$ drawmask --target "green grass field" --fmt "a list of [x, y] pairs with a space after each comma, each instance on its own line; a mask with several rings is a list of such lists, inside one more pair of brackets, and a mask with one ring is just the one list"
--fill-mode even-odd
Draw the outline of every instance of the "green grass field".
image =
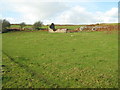
[[[66, 28], [72, 30], [73, 30], [80, 27], [81, 26], [83, 25], [77, 25], [65, 26], [60, 26], [56, 25], [55, 27], [56, 29], [61, 28]], [[20, 28], [20, 25], [11, 25], [10, 29], [11, 28]], [[39, 28], [43, 29], [48, 29], [49, 26], [45, 25]], [[32, 26], [26, 25], [25, 28], [32, 28], [34, 26], [30, 25]]]
[[43, 31], [38, 31], [34, 32], [13, 32], [3, 33], [2, 36], [2, 45], [3, 49], [2, 58], [2, 66], [3, 70], [1, 71], [3, 72], [2, 85], [4, 88], [117, 88], [118, 86], [118, 37], [117, 33], [114, 33], [108, 34], [105, 32], [89, 32], [67, 33], [50, 33]]

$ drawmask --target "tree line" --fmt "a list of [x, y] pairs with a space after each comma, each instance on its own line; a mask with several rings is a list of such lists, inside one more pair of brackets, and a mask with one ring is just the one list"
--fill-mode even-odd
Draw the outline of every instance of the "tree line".
[[[0, 18], [0, 33], [8, 32], [11, 26], [10, 22], [7, 20], [5, 19], [1, 20]], [[40, 28], [43, 24], [44, 23], [40, 21], [36, 21], [33, 25], [32, 29], [33, 28], [35, 30], [39, 30]], [[20, 25], [20, 29], [23, 30], [23, 29], [27, 24], [24, 22], [23, 22], [18, 25]]]

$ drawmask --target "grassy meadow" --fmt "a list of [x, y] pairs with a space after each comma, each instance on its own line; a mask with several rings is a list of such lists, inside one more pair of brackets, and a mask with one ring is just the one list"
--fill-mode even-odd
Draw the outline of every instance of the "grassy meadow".
[[[68, 25], [70, 26], [64, 25], [55, 25], [56, 30], [57, 29], [62, 28], [66, 28], [70, 30], [73, 30], [80, 27], [81, 26], [83, 25]], [[10, 29], [11, 28], [20, 28], [20, 25], [11, 25]], [[43, 29], [47, 29], [49, 27], [46, 25], [44, 25], [40, 28]], [[30, 25], [26, 25], [25, 28], [32, 28], [34, 26]]]
[[117, 88], [118, 86], [118, 37], [117, 33], [111, 33], [109, 34], [105, 32], [89, 32], [67, 33], [49, 33], [45, 31], [27, 32], [22, 31], [24, 32], [17, 31], [19, 32], [13, 32], [3, 33], [2, 36], [2, 76], [3, 74], [2, 83], [2, 87], [5, 88]]

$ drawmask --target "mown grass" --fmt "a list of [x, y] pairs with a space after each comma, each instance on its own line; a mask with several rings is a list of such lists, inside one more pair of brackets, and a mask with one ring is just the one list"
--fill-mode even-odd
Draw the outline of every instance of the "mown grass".
[[50, 33], [43, 31], [39, 31], [35, 32], [12, 32], [4, 33], [2, 36], [3, 44], [2, 42], [3, 48], [3, 72], [3, 87], [16, 88], [16, 87], [21, 88], [75, 88], [117, 88], [118, 86], [118, 74], [118, 63], [117, 65], [118, 59], [118, 43], [117, 37], [118, 37], [116, 33], [110, 34], [108, 34], [104, 32], [90, 32], [68, 33]]

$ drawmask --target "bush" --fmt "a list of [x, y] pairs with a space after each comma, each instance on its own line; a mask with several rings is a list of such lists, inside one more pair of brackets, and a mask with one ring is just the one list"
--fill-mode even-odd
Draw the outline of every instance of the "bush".
[[33, 25], [33, 29], [38, 30], [40, 30], [40, 28], [43, 24], [43, 22], [39, 21], [35, 22]]
[[2, 20], [0, 18], [0, 33], [2, 33]]
[[7, 32], [9, 27], [11, 26], [10, 22], [4, 19], [5, 20], [0, 20], [0, 23], [2, 23], [2, 32], [0, 33]]
[[24, 28], [26, 24], [23, 22], [21, 23], [20, 24], [21, 31], [23, 28], [23, 26]]

